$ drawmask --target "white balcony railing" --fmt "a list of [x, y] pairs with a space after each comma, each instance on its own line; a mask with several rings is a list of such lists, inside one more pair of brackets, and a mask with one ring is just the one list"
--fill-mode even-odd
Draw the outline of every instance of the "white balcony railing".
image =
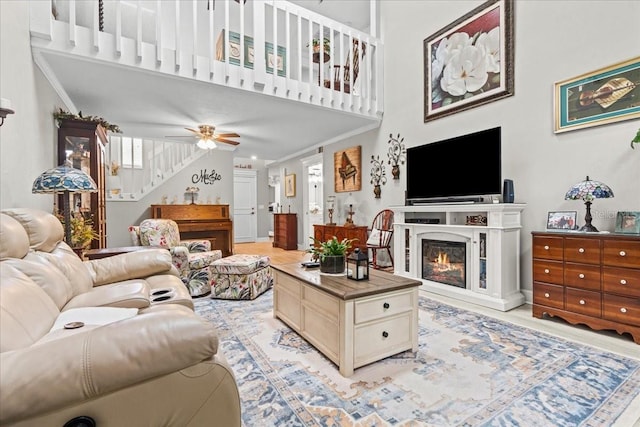
[[[42, 49], [52, 49], [88, 57], [209, 82], [370, 116], [381, 116], [383, 102], [382, 83], [383, 46], [379, 39], [286, 1], [276, 0], [255, 0], [247, 3], [236, 0], [139, 0], [135, 1], [113, 0], [95, 1], [57, 0], [57, 1], [30, 1], [32, 45]], [[314, 52], [312, 39], [327, 39], [326, 44], [320, 42], [320, 52]]]

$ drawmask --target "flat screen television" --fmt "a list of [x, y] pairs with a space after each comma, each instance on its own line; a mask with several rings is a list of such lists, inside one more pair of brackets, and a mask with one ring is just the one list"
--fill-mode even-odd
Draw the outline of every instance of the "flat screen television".
[[406, 153], [407, 167], [407, 204], [449, 202], [481, 202], [488, 197], [502, 194], [501, 147], [501, 128], [497, 127], [419, 146], [408, 148]]

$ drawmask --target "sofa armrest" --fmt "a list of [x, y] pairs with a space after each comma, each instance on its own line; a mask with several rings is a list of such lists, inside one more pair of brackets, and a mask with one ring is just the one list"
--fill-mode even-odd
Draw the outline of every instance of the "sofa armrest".
[[94, 286], [98, 286], [111, 283], [133, 279], [142, 278], [155, 274], [164, 274], [171, 273], [172, 262], [170, 253], [165, 249], [150, 249], [121, 254], [111, 257], [93, 260], [85, 262], [93, 280]]
[[78, 330], [68, 330], [69, 334], [19, 350], [6, 352], [0, 354], [0, 384], [2, 391], [2, 404], [0, 408], [0, 425], [40, 414], [100, 396], [158, 377], [187, 368], [209, 358], [217, 352], [218, 341], [215, 329], [212, 325], [202, 320], [186, 307], [175, 305], [168, 305], [159, 309], [147, 312], [125, 320], [82, 332]]

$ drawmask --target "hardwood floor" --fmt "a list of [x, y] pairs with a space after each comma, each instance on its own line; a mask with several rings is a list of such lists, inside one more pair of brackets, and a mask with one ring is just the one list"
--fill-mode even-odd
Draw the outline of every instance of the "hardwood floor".
[[307, 261], [310, 259], [310, 254], [299, 250], [286, 250], [279, 248], [274, 248], [272, 245], [272, 241], [266, 242], [238, 243], [234, 243], [234, 254], [252, 254], [269, 255], [272, 264], [284, 264]]

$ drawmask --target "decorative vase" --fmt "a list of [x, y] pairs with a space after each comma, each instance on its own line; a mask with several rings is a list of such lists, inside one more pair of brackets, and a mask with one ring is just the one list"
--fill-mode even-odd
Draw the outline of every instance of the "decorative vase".
[[378, 184], [377, 183], [374, 187], [374, 194], [376, 199], [380, 198], [381, 194], [381, 186]]
[[400, 173], [400, 169], [398, 165], [396, 164], [392, 166], [392, 170], [391, 170], [394, 181], [395, 180], [399, 179]]
[[108, 175], [107, 178], [107, 185], [111, 194], [114, 195], [119, 195], [121, 191], [122, 184], [121, 183], [121, 177], [117, 175]]
[[332, 255], [330, 256], [325, 256], [323, 260], [321, 257], [320, 264], [320, 271], [324, 273], [335, 274], [339, 274], [345, 271], [345, 255]]

